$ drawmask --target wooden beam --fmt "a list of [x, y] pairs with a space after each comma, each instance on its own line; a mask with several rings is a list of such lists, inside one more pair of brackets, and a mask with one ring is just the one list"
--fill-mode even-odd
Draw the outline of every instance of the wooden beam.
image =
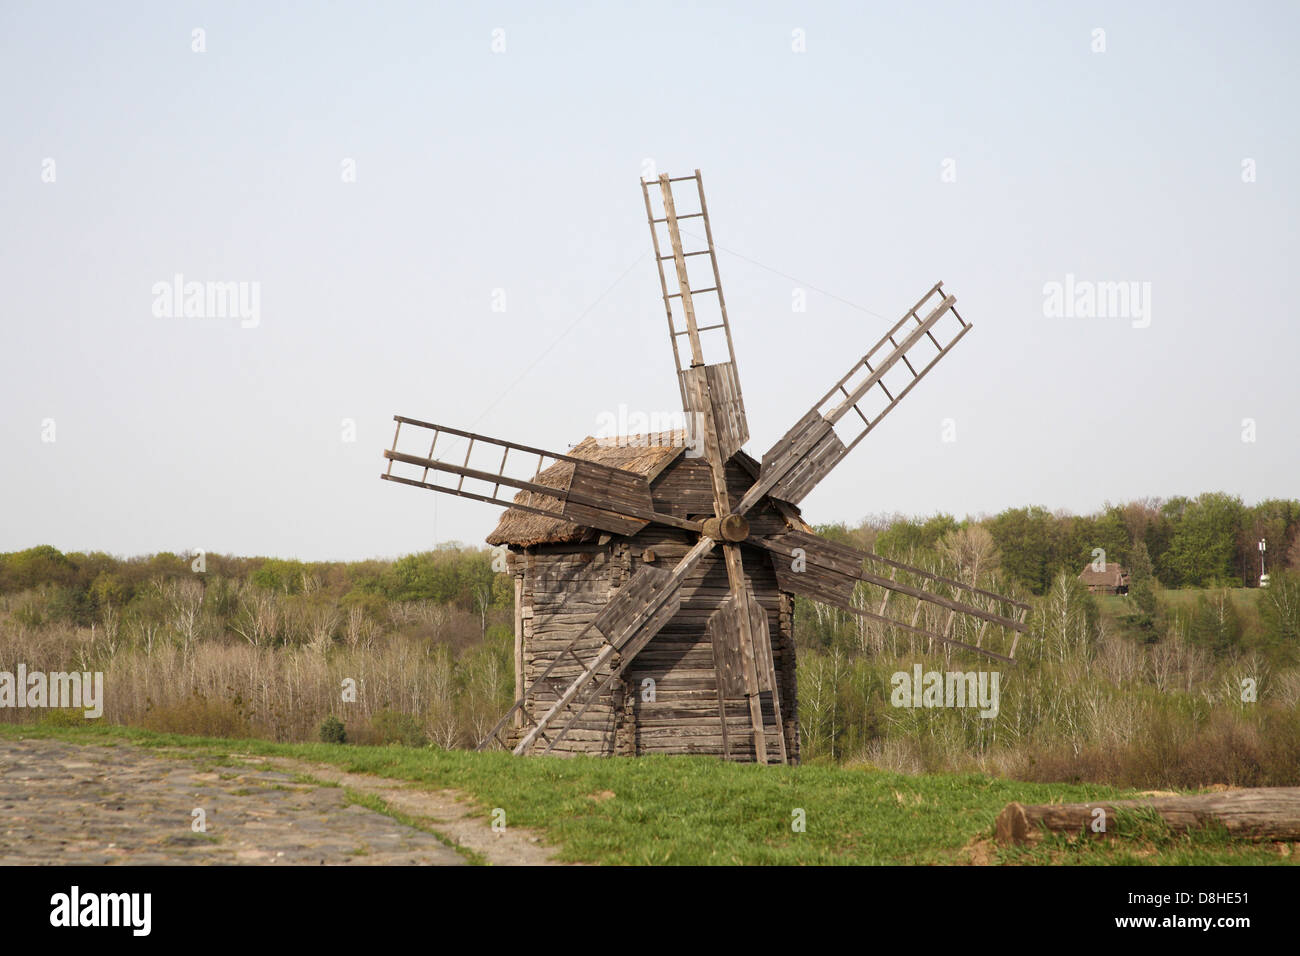
[[678, 382], [684, 410], [686, 406], [685, 387], [681, 380], [682, 365], [673, 316], [663, 264], [664, 258], [673, 258], [673, 256], [662, 256], [649, 194], [649, 182], [641, 180], [647, 216], [652, 237], [652, 243], [661, 285], [661, 293], [665, 308], [676, 370], [678, 374]]
[[[763, 721], [754, 637], [750, 616], [746, 613], [738, 613], [736, 618], [739, 629], [740, 651], [755, 751], [755, 760], [761, 764], [767, 764], [766, 734]], [[713, 494], [716, 517], [721, 518], [731, 513], [731, 500], [726, 478], [726, 463], [721, 453], [720, 436], [716, 415], [717, 406], [705, 395], [702, 402], [705, 433], [705, 448]], [[731, 598], [738, 609], [743, 609], [748, 591], [740, 549], [737, 544], [727, 542], [722, 545]], [[707, 378], [699, 377], [695, 385], [707, 392]]]
[[933, 639], [1014, 665], [1017, 663], [1013, 657], [999, 654], [976, 645], [972, 645], [912, 624], [908, 624], [875, 612], [849, 605], [837, 605], [841, 609], [858, 616], [879, 621], [906, 631]]
[[1035, 843], [1048, 833], [1093, 834], [1092, 825], [1101, 816], [1095, 812], [1100, 808], [1105, 814], [1105, 836], [1124, 835], [1124, 816], [1116, 811], [1151, 808], [1173, 829], [1180, 832], [1216, 824], [1223, 826], [1232, 837], [1253, 840], [1300, 841], [1300, 786], [1233, 790], [1206, 794], [1163, 796], [1091, 803], [1028, 805], [1012, 802], [999, 814], [995, 826], [997, 842], [1004, 844]]
[[704, 364], [701, 344], [695, 316], [692, 295], [689, 285], [689, 277], [684, 259], [678, 224], [678, 219], [669, 178], [664, 174], [659, 177], [673, 257], [680, 288], [680, 297], [692, 353], [692, 366], [699, 366]]
[[[514, 666], [515, 688], [514, 699], [519, 700], [524, 697], [525, 689], [523, 631], [523, 573], [517, 573], [514, 578]], [[514, 727], [522, 727], [522, 718], [520, 713], [515, 711]]]

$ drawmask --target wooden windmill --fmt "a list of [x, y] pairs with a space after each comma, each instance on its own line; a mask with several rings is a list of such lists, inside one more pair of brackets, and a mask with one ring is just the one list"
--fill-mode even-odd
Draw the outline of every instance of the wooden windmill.
[[[688, 432], [585, 440], [565, 455], [399, 416], [384, 479], [508, 507], [489, 543], [508, 548], [516, 591], [516, 703], [479, 746], [503, 745], [518, 753], [712, 753], [728, 759], [789, 762], [798, 757], [793, 611], [795, 594], [842, 609], [881, 626], [1005, 660], [1013, 659], [1027, 606], [997, 593], [822, 539], [801, 520], [796, 506], [970, 330], [938, 282], [758, 461], [741, 450], [749, 434], [700, 172], [691, 175], [642, 183]], [[700, 219], [702, 248], [686, 249], [681, 222]], [[679, 211], [673, 187], [686, 182], [690, 211]], [[873, 590], [884, 598], [867, 604], [863, 594]], [[891, 616], [891, 602], [904, 605], [902, 616]], [[706, 345], [719, 361], [706, 362]]]

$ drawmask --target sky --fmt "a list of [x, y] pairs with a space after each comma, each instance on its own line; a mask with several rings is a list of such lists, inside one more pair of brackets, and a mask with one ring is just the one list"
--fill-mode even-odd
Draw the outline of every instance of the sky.
[[[0, 1], [0, 553], [39, 545], [132, 556], [166, 550], [337, 560], [405, 554], [452, 541], [482, 543], [500, 509], [379, 480], [397, 414], [563, 452], [620, 409], [666, 415], [681, 407], [639, 182], [647, 172], [703, 175], [755, 456], [759, 457], [937, 280], [973, 330], [801, 504], [814, 524], [890, 513], [978, 515], [1031, 504], [1083, 513], [1132, 498], [1226, 491], [1248, 501], [1300, 495], [1300, 331], [1290, 287], [1300, 253], [1298, 4], [956, 3], [54, 3]], [[235, 283], [246, 298], [204, 317], [166, 299], [178, 275], [183, 283]], [[1089, 293], [1115, 282], [1135, 293], [1118, 315], [1087, 305]]]

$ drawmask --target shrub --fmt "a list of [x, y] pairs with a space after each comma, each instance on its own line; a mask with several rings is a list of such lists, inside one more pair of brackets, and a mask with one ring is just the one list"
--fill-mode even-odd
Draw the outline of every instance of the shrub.
[[221, 700], [210, 700], [197, 693], [178, 702], [149, 707], [141, 722], [145, 728], [160, 732], [213, 737], [244, 738], [252, 735], [248, 721], [237, 704]]
[[329, 715], [321, 723], [319, 729], [319, 737], [322, 742], [342, 744], [348, 742], [344, 725], [335, 715]]
[[419, 721], [411, 715], [390, 709], [383, 709], [372, 716], [370, 723], [378, 744], [396, 743], [412, 747], [424, 747], [427, 742], [422, 732]]
[[82, 727], [87, 725], [91, 719], [86, 717], [84, 709], [76, 709], [54, 708], [43, 713], [39, 721], [42, 725], [61, 728], [70, 727]]
[[78, 626], [89, 626], [95, 619], [96, 606], [93, 599], [86, 590], [72, 587], [58, 587], [50, 593], [47, 603], [49, 618], [53, 621], [66, 621]]
[[306, 568], [301, 562], [295, 560], [267, 559], [251, 576], [252, 583], [263, 589], [287, 594], [295, 594], [301, 591]]

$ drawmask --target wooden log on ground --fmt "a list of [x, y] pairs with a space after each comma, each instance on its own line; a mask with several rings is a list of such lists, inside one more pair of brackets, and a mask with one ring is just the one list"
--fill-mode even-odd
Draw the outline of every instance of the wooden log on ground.
[[1115, 811], [1148, 807], [1154, 809], [1172, 830], [1183, 831], [1215, 823], [1221, 824], [1232, 837], [1255, 840], [1300, 841], [1300, 787], [1246, 789], [1196, 795], [1166, 796], [1104, 802], [1036, 805], [1008, 804], [996, 820], [996, 839], [1000, 844], [1037, 842], [1046, 833], [1091, 833], [1097, 807], [1105, 810], [1106, 834], [1123, 834]]

